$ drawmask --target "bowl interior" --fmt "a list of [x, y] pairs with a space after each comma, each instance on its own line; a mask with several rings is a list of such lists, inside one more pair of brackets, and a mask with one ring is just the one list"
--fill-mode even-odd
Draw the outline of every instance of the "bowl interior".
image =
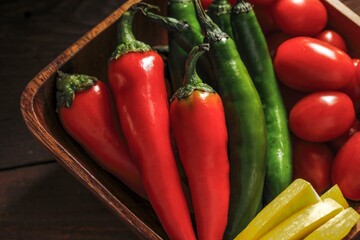
[[[119, 216], [140, 238], [153, 239], [167, 238], [149, 202], [141, 198], [121, 182], [97, 165], [78, 143], [73, 140], [65, 131], [60, 122], [56, 110], [56, 101], [55, 96], [56, 88], [55, 83], [56, 69], [68, 73], [80, 73], [94, 76], [107, 83], [107, 68], [108, 60], [117, 43], [116, 32], [116, 21], [124, 10], [122, 5], [119, 10], [117, 15], [111, 15], [104, 21], [86, 34], [40, 72], [29, 84], [22, 95], [21, 106], [24, 118], [29, 128], [34, 134], [54, 155], [59, 162], [75, 177], [93, 192]], [[134, 33], [138, 39], [152, 45], [158, 45], [166, 42], [166, 32], [145, 20], [141, 15], [137, 15], [134, 20]], [[135, 1], [127, 1], [131, 6]]]

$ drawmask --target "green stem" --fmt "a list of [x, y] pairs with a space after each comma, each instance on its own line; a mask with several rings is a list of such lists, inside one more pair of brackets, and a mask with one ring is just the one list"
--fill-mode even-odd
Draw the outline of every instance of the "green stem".
[[225, 38], [229, 38], [229, 36], [217, 26], [214, 22], [205, 12], [201, 5], [200, 0], [193, 0], [193, 1], [199, 22], [201, 26], [205, 33], [205, 37], [204, 41], [209, 42], [216, 42], [221, 40]]
[[150, 19], [155, 22], [166, 28], [167, 30], [171, 32], [180, 34], [182, 32], [189, 29], [189, 25], [185, 22], [171, 17], [165, 17], [155, 14], [151, 12], [146, 9], [140, 9], [143, 14]]
[[135, 5], [123, 14], [118, 23], [118, 39], [119, 43], [117, 47], [113, 53], [110, 59], [110, 60], [115, 59], [117, 59], [123, 55], [129, 52], [143, 52], [151, 50], [150, 46], [142, 42], [137, 40], [133, 34], [132, 29], [134, 16], [137, 10], [141, 9], [142, 4], [138, 4], [136, 5]]
[[196, 70], [196, 65], [199, 58], [204, 52], [209, 50], [209, 44], [202, 44], [204, 45], [197, 46], [196, 45], [190, 53], [186, 61], [186, 65], [185, 78], [184, 84], [197, 85], [197, 84], [202, 82], [202, 81], [199, 77]]
[[57, 105], [57, 109], [64, 107], [70, 108], [75, 97], [75, 92], [80, 92], [86, 90], [90, 88], [96, 83], [97, 79], [98, 78], [82, 74], [67, 74], [60, 71], [57, 72], [56, 84], [57, 92], [56, 91]]
[[135, 13], [135, 11], [131, 9], [128, 10], [128, 11], [124, 13], [119, 21], [117, 26], [118, 40], [119, 44], [124, 43], [135, 41], [136, 41], [135, 37], [133, 34], [132, 29], [132, 25]]
[[242, 13], [246, 13], [251, 11], [253, 8], [252, 4], [251, 4], [248, 2], [242, 1], [244, 0], [239, 0], [236, 4], [232, 9], [232, 12], [236, 14]]
[[[219, 15], [226, 14], [230, 13], [231, 9], [231, 6], [227, 0], [214, 0], [212, 3], [212, 5], [217, 6], [213, 9], [215, 10], [214, 13], [215, 14], [219, 16]], [[209, 13], [209, 8], [208, 11]]]
[[[199, 41], [199, 44], [203, 42], [203, 38], [202, 34], [197, 31], [191, 26], [184, 21], [175, 18], [162, 16], [149, 12], [142, 11], [143, 14], [151, 20], [156, 23], [165, 28], [169, 33], [169, 37], [177, 42], [177, 44], [187, 52], [190, 52], [194, 45], [195, 43], [196, 45]], [[190, 41], [188, 37], [184, 35], [189, 35], [195, 37], [193, 38], [198, 39], [194, 41]]]
[[230, 17], [231, 10], [232, 8], [228, 0], [214, 0], [211, 4], [207, 10], [207, 14], [221, 30], [228, 34], [229, 37], [233, 38], [233, 36]]
[[209, 51], [210, 45], [205, 43], [205, 44], [200, 45], [193, 48], [189, 54], [189, 55], [186, 61], [184, 81], [183, 82], [183, 87], [179, 88], [175, 93], [172, 98], [171, 101], [175, 99], [176, 98], [181, 99], [189, 97], [192, 93], [193, 91], [198, 90], [206, 92], [215, 92], [213, 88], [206, 84], [202, 81], [197, 73], [196, 69], [196, 65], [198, 60], [202, 54], [206, 51]]

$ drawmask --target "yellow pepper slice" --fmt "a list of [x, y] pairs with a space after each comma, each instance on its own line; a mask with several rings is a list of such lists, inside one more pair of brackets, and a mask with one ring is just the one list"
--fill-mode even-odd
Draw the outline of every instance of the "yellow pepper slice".
[[345, 208], [344, 209], [349, 207], [349, 205], [347, 201], [344, 197], [338, 185], [336, 184], [333, 186], [321, 196], [322, 201], [323, 200], [327, 198], [331, 198], [336, 201], [341, 205]]
[[238, 240], [253, 240], [258, 239], [274, 227], [287, 218], [300, 210], [321, 200], [317, 193], [314, 189], [310, 183], [302, 179], [296, 179], [281, 193], [272, 201], [260, 211], [257, 215], [249, 224], [235, 239]]
[[316, 203], [305, 208], [294, 214], [282, 222], [259, 239], [263, 240], [289, 240], [302, 239], [323, 224], [343, 210], [342, 206], [334, 200], [330, 198], [328, 198], [323, 201]]
[[352, 208], [347, 208], [328, 221], [317, 229], [307, 236], [304, 240], [337, 240], [342, 239], [349, 233], [352, 228], [360, 219], [360, 215]]

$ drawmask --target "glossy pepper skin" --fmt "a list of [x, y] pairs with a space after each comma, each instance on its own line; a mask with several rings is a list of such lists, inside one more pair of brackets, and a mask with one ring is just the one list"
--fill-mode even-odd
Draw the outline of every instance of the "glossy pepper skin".
[[245, 228], [250, 221], [255, 217], [261, 203], [266, 169], [266, 151], [267, 147], [265, 119], [260, 97], [244, 64], [241, 59], [233, 40], [216, 25], [206, 14], [202, 8], [199, 0], [194, 0], [197, 15], [205, 35], [205, 42], [210, 43], [210, 49], [209, 53], [214, 66], [217, 66], [215, 74], [219, 89], [219, 94], [223, 102], [228, 130], [229, 142], [230, 176], [230, 199], [227, 230], [224, 235], [224, 239], [234, 239], [241, 230]]
[[107, 85], [94, 77], [77, 74], [66, 74], [60, 71], [56, 80], [57, 92], [57, 109], [60, 120], [67, 133], [78, 142], [97, 163], [124, 183], [141, 196], [146, 197], [139, 172], [131, 156], [121, 130], [111, 92]]
[[265, 202], [269, 202], [284, 190], [292, 181], [292, 156], [290, 136], [288, 125], [288, 115], [279, 89], [272, 62], [264, 35], [257, 20], [252, 6], [250, 3], [240, 0], [233, 8], [231, 16], [231, 21], [234, 31], [234, 38], [239, 52], [259, 94], [263, 107], [265, 115], [267, 132], [267, 166], [264, 193]]
[[198, 240], [217, 240], [222, 239], [226, 227], [230, 192], [229, 173], [229, 163], [227, 151], [227, 142], [228, 138], [224, 110], [220, 96], [208, 85], [203, 83], [197, 74], [195, 70], [197, 60], [204, 51], [208, 49], [208, 45], [202, 45], [199, 47], [195, 47], [190, 53], [187, 63], [187, 68], [184, 82], [187, 83], [175, 93], [170, 104], [170, 116], [172, 129], [178, 149], [180, 158], [185, 170], [189, 183], [196, 223]]
[[133, 8], [124, 13], [119, 23], [120, 27], [120, 42], [109, 63], [108, 70], [109, 81], [116, 103], [122, 128], [131, 153], [137, 163], [148, 198], [168, 236], [172, 239], [196, 239], [190, 216], [187, 203], [182, 188], [180, 178], [173, 152], [170, 135], [169, 105], [164, 76], [164, 63], [161, 56], [144, 43], [136, 40], [131, 30], [135, 10]]

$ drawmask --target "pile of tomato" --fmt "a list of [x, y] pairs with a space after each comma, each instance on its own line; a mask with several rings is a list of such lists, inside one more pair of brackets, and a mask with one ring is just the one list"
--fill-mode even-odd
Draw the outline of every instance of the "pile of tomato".
[[267, 39], [269, 50], [272, 55], [276, 74], [289, 115], [289, 127], [293, 135], [292, 141], [293, 151], [293, 177], [307, 179], [320, 194], [334, 184], [338, 184], [346, 197], [352, 200], [360, 200], [360, 179], [358, 175], [360, 171], [360, 123], [358, 119], [360, 108], [360, 60], [352, 56], [348, 51], [345, 39], [336, 31], [328, 27], [328, 17], [326, 8], [320, 0], [250, 0], [254, 7], [259, 22]]

